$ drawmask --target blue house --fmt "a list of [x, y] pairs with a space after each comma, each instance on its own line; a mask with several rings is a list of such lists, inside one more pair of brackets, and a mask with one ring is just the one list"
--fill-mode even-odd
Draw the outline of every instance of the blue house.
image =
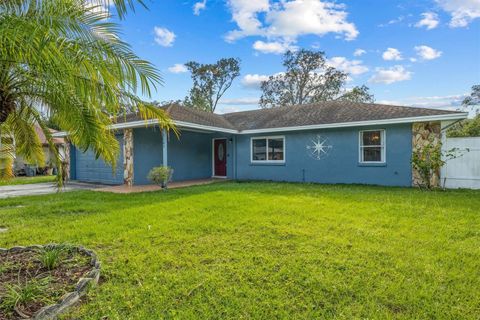
[[112, 126], [122, 147], [117, 166], [114, 170], [100, 159], [96, 159], [93, 152], [82, 152], [70, 146], [70, 178], [82, 181], [110, 184], [148, 185], [147, 174], [154, 166], [167, 165], [174, 169], [173, 180], [180, 181], [215, 177], [242, 180], [267, 180], [323, 183], [368, 184], [395, 186], [412, 186], [418, 178], [411, 164], [412, 151], [423, 146], [426, 141], [441, 141], [445, 128], [457, 121], [467, 117], [466, 113], [420, 108], [346, 102], [324, 102], [316, 104], [263, 109], [219, 115], [170, 104], [165, 109], [180, 131], [180, 136], [161, 130], [154, 119], [146, 121], [135, 114], [128, 115]]

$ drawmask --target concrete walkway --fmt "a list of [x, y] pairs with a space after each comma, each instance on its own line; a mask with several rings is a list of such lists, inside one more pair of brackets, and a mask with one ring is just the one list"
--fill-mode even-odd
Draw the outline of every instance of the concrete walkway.
[[[12, 197], [24, 196], [39, 195], [55, 193], [58, 191], [54, 183], [39, 183], [35, 184], [13, 185], [0, 186], [0, 199]], [[64, 188], [62, 188], [61, 192], [66, 192], [76, 190], [90, 190], [98, 188], [105, 187], [99, 185], [84, 183], [73, 182], [69, 182]]]
[[[135, 185], [133, 186], [119, 185], [117, 186], [109, 186], [95, 189], [95, 191], [105, 192], [120, 193], [124, 194], [129, 193], [133, 193], [148, 192], [162, 190], [161, 186], [153, 185]], [[225, 181], [225, 179], [199, 179], [197, 180], [190, 180], [178, 182], [172, 182], [168, 184], [168, 189], [180, 188], [198, 185], [202, 185], [209, 184], [221, 181]]]

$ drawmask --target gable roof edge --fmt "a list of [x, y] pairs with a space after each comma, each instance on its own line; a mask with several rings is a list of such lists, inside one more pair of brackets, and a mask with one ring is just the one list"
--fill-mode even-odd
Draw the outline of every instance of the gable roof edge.
[[252, 129], [239, 131], [239, 134], [247, 134], [264, 133], [288, 131], [296, 131], [320, 129], [336, 128], [349, 127], [368, 126], [392, 124], [438, 121], [461, 120], [468, 117], [468, 113], [464, 112], [458, 112], [460, 113], [455, 113], [440, 115], [424, 116], [403, 118], [399, 118], [375, 120], [348, 122], [313, 125], [268, 128], [258, 129]]

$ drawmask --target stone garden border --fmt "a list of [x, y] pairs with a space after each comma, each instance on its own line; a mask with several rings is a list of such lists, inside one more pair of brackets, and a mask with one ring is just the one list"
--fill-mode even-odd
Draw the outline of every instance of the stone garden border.
[[[94, 286], [98, 283], [100, 275], [100, 269], [101, 265], [94, 251], [86, 249], [82, 246], [73, 246], [70, 248], [90, 257], [90, 266], [93, 268], [81, 278], [78, 281], [73, 292], [66, 293], [56, 304], [45, 306], [34, 314], [30, 319], [35, 320], [46, 320], [57, 319], [58, 315], [64, 312], [79, 301], [81, 297], [85, 296], [89, 287]], [[14, 253], [17, 252], [37, 250], [45, 249], [49, 249], [63, 246], [58, 244], [49, 244], [45, 245], [18, 246], [8, 249], [0, 248], [0, 252]]]

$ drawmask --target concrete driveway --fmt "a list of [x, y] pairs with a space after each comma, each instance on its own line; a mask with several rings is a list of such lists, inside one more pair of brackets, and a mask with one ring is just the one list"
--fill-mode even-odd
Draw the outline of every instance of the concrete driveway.
[[[23, 196], [38, 195], [56, 193], [57, 189], [54, 183], [39, 183], [35, 184], [16, 185], [4, 186], [0, 186], [0, 200], [5, 198]], [[69, 182], [60, 192], [65, 192], [77, 190], [90, 190], [98, 188], [105, 187], [104, 185], [100, 185], [85, 183], [73, 182]]]

